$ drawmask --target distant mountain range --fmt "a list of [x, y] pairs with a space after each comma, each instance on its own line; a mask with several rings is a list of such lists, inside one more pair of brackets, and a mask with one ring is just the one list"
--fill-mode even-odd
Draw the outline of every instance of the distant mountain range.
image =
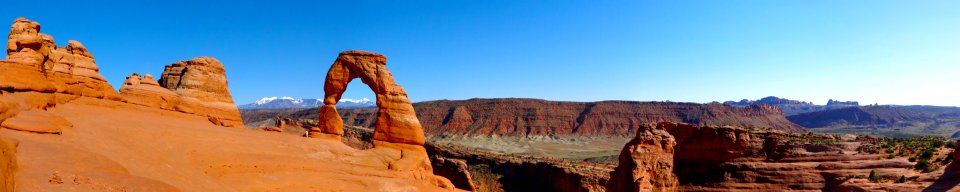
[[870, 105], [868, 106], [850, 107], [792, 115], [787, 117], [792, 122], [817, 132], [834, 133], [865, 133], [896, 137], [906, 137], [922, 135], [936, 135], [954, 138], [960, 138], [960, 108], [956, 107], [930, 106], [908, 106], [886, 105]]
[[[265, 97], [253, 103], [241, 105], [237, 106], [241, 109], [278, 109], [301, 108], [315, 108], [323, 105], [323, 99], [306, 99], [287, 97]], [[337, 108], [371, 108], [376, 106], [374, 101], [366, 98], [358, 99], [352, 99], [342, 98], [337, 104]]]
[[766, 104], [780, 107], [781, 111], [783, 111], [786, 116], [794, 115], [804, 113], [837, 109], [860, 106], [857, 101], [843, 101], [829, 100], [826, 105], [816, 105], [810, 102], [791, 100], [783, 98], [779, 98], [774, 96], [768, 96], [770, 97], [765, 97], [758, 100], [752, 100], [744, 99], [740, 101], [727, 101], [722, 103], [725, 104], [738, 107], [745, 107], [756, 104]]

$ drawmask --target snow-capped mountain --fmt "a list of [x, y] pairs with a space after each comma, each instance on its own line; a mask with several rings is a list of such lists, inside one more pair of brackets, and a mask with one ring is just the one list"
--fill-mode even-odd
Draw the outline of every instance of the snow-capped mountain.
[[[289, 108], [312, 108], [324, 105], [322, 99], [304, 99], [288, 97], [265, 97], [253, 103], [237, 106], [241, 109], [266, 109]], [[367, 98], [357, 99], [342, 98], [337, 104], [337, 108], [368, 108], [375, 107], [375, 102]]]

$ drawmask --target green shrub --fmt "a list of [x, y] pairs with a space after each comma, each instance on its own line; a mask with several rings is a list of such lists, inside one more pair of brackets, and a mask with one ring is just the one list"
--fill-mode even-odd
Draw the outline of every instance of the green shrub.
[[926, 149], [928, 150], [924, 150], [919, 157], [919, 159], [928, 160], [934, 156], [935, 152], [933, 149]]
[[895, 155], [891, 153], [891, 155], [890, 153], [887, 157], [887, 159], [891, 159], [895, 158]]
[[926, 172], [930, 172], [928, 171], [926, 171], [932, 167], [930, 163], [925, 159], [920, 159], [915, 166], [915, 169], [922, 170]]
[[911, 162], [916, 162], [917, 158], [914, 156], [912, 156], [907, 159]]
[[875, 170], [871, 170], [870, 175], [869, 173], [868, 180], [871, 182], [879, 182], [880, 178], [876, 173]]
[[901, 176], [896, 180], [895, 179], [895, 183], [905, 183], [906, 181], [905, 175], [904, 177], [903, 175]]

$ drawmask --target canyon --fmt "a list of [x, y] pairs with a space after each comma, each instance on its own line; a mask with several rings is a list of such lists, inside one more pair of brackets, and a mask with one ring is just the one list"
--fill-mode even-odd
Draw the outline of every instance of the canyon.
[[[387, 67], [387, 57], [377, 53], [355, 50], [338, 53], [324, 79], [322, 105], [314, 109], [238, 109], [229, 88], [226, 66], [216, 58], [203, 56], [167, 64], [158, 78], [150, 74], [131, 73], [116, 91], [101, 74], [91, 51], [78, 41], [71, 41], [59, 48], [51, 36], [41, 33], [39, 23], [18, 17], [12, 25], [8, 38], [6, 59], [0, 61], [0, 191], [787, 191], [960, 191], [960, 156], [957, 143], [940, 137], [884, 138], [867, 135], [813, 133], [801, 126], [834, 124], [789, 116], [776, 105], [751, 103], [747, 105], [622, 101], [568, 102], [512, 98], [496, 99], [444, 100], [413, 103]], [[857, 126], [945, 116], [953, 113], [888, 113], [865, 106], [815, 112]], [[376, 108], [338, 108], [348, 84], [357, 78], [376, 95]], [[870, 117], [834, 115], [835, 110], [861, 110]], [[853, 103], [833, 102], [839, 106]]]

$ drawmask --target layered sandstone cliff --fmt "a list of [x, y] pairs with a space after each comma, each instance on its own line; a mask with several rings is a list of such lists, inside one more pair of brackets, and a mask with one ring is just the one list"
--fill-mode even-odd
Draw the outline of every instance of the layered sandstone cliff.
[[[804, 132], [802, 128], [785, 119], [782, 113], [775, 107], [767, 105], [756, 105], [748, 107], [735, 107], [719, 104], [708, 104], [660, 102], [614, 101], [588, 102], [564, 102], [533, 99], [476, 99], [453, 101], [445, 100], [414, 103], [413, 106], [420, 121], [428, 135], [437, 136], [458, 136], [462, 135], [475, 136], [527, 136], [531, 137], [544, 136], [600, 137], [613, 136], [632, 137], [638, 128], [645, 124], [664, 122], [686, 123], [702, 125], [725, 125], [741, 127], [769, 128], [789, 132]], [[377, 109], [336, 109], [344, 124], [374, 128], [376, 121]], [[286, 111], [281, 113], [292, 118], [313, 118], [321, 112], [316, 109], [305, 109], [300, 111]], [[260, 118], [252, 116], [244, 121], [254, 122], [272, 118], [270, 115]]]
[[[832, 135], [788, 134], [780, 132], [724, 126], [702, 126], [664, 122], [657, 125], [657, 129], [662, 129], [675, 139], [677, 145], [667, 148], [665, 136], [647, 131], [638, 132], [637, 139], [626, 145], [621, 156], [621, 162], [611, 175], [609, 186], [623, 186], [622, 181], [634, 181], [631, 186], [643, 186], [643, 181], [658, 177], [648, 174], [661, 170], [638, 165], [669, 165], [663, 159], [672, 158], [673, 173], [677, 176], [682, 191], [780, 191], [784, 190], [799, 191], [930, 191], [953, 190], [960, 179], [950, 177], [955, 174], [950, 167], [943, 167], [931, 172], [915, 169], [916, 164], [903, 157], [886, 157], [876, 145], [883, 140], [862, 136], [851, 136], [842, 139]], [[664, 187], [657, 188], [652, 190], [675, 190]], [[936, 152], [932, 159], [941, 159]], [[661, 152], [671, 150], [673, 154]]]

